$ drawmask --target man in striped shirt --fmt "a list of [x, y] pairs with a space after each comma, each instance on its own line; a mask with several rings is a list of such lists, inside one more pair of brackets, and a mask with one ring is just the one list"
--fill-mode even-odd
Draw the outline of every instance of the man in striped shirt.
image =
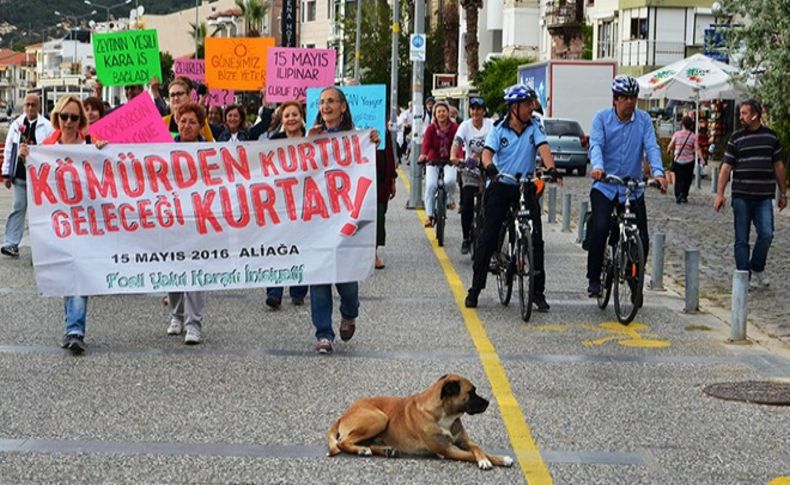
[[[734, 219], [735, 240], [734, 247], [736, 269], [749, 271], [754, 285], [759, 288], [765, 288], [770, 284], [764, 274], [768, 252], [773, 236], [774, 226], [772, 200], [779, 185], [779, 199], [777, 205], [780, 211], [787, 205], [786, 181], [782, 147], [775, 133], [761, 123], [762, 108], [758, 101], [749, 100], [740, 105], [740, 119], [743, 129], [737, 131], [730, 137], [724, 157], [714, 205], [714, 210], [719, 211], [725, 202], [724, 193], [732, 172], [732, 204]], [[752, 222], [756, 228], [757, 238], [750, 258], [749, 237]]]

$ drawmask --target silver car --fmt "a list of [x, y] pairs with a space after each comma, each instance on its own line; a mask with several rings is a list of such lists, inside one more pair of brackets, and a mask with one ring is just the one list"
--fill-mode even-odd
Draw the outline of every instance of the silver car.
[[577, 121], [571, 119], [557, 118], [543, 118], [543, 122], [556, 167], [564, 170], [568, 174], [575, 170], [580, 175], [585, 175], [589, 158], [588, 154], [589, 138], [585, 135], [581, 126]]

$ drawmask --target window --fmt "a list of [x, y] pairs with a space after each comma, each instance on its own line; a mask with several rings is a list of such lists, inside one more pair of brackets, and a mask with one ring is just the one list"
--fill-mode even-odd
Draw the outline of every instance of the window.
[[648, 25], [647, 18], [631, 18], [631, 39], [636, 39], [638, 40], [647, 39], [648, 35]]
[[311, 22], [316, 20], [316, 0], [304, 0], [302, 3], [302, 22]]
[[578, 122], [567, 120], [552, 120], [544, 119], [544, 122], [547, 135], [554, 136], [583, 136], [584, 132]]

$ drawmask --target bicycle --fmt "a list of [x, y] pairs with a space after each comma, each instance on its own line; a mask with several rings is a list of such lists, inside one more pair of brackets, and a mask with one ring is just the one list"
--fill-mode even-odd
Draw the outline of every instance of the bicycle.
[[[497, 286], [500, 303], [504, 306], [508, 305], [512, 296], [513, 279], [517, 274], [519, 281], [519, 292], [520, 314], [524, 322], [529, 321], [533, 307], [534, 284], [533, 247], [532, 243], [533, 225], [527, 198], [528, 191], [535, 190], [534, 183], [531, 178], [522, 178], [520, 173], [514, 177], [507, 174], [498, 174], [496, 180], [507, 179], [517, 183], [519, 187], [519, 200], [509, 208], [505, 219], [505, 223], [500, 231], [494, 260], [495, 264], [492, 272], [497, 276]], [[540, 177], [545, 180], [552, 180], [550, 176]]]
[[631, 203], [635, 198], [635, 189], [645, 187], [647, 183], [626, 177], [625, 179], [612, 175], [606, 175], [604, 182], [620, 185], [626, 187], [625, 202], [622, 207], [618, 203], [613, 209], [610, 219], [610, 230], [605, 248], [601, 279], [602, 292], [597, 298], [598, 308], [605, 309], [614, 290], [614, 308], [618, 321], [625, 326], [632, 322], [643, 302], [643, 287], [645, 264], [644, 247], [636, 221], [637, 215], [631, 211]]
[[437, 242], [440, 247], [444, 246], [444, 240], [445, 226], [447, 215], [447, 193], [444, 184], [444, 164], [440, 164], [438, 167], [438, 172], [437, 189], [434, 198], [434, 225]]

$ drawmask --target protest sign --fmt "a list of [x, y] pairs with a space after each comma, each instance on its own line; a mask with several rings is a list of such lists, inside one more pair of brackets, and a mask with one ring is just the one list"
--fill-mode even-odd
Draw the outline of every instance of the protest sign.
[[336, 51], [332, 49], [312, 49], [275, 47], [269, 49], [267, 55], [267, 79], [265, 97], [267, 102], [272, 103], [282, 102], [296, 99], [302, 101], [306, 100], [306, 90], [310, 87], [323, 87], [333, 85], [336, 65]]
[[[173, 70], [175, 75], [185, 77], [191, 80], [205, 85], [205, 63], [203, 59], [179, 58], [174, 61]], [[219, 89], [209, 89], [207, 96], [209, 106], [226, 106], [235, 103], [235, 92], [231, 90]], [[193, 102], [199, 99], [197, 92], [193, 90], [192, 96]]]
[[[385, 85], [364, 85], [360, 86], [339, 86], [340, 90], [345, 94], [355, 127], [359, 129], [365, 129], [372, 128], [378, 130], [381, 141], [378, 149], [384, 149], [385, 145], [386, 126], [386, 112], [385, 108], [386, 90]], [[313, 124], [318, 113], [318, 102], [322, 88], [308, 88], [307, 93], [307, 124], [308, 128]]]
[[92, 34], [92, 40], [97, 76], [104, 86], [121, 86], [147, 84], [155, 76], [162, 79], [157, 34], [156, 30], [130, 30], [108, 33], [96, 33]]
[[181, 143], [138, 145], [110, 144], [99, 150], [93, 145], [51, 145], [31, 147], [27, 166], [30, 239], [38, 289], [48, 296], [207, 290], [358, 281], [372, 274], [376, 227], [376, 177], [375, 150], [368, 131], [355, 131], [315, 137], [235, 144]]
[[219, 38], [211, 37], [206, 39], [205, 49], [206, 69], [206, 81], [209, 88], [248, 91], [259, 91], [266, 84], [266, 71], [267, 49], [274, 46], [274, 37], [256, 38]]
[[165, 143], [174, 141], [153, 101], [146, 93], [142, 93], [118, 109], [113, 111], [90, 126], [89, 131], [92, 137], [97, 140], [103, 140], [113, 143]]

